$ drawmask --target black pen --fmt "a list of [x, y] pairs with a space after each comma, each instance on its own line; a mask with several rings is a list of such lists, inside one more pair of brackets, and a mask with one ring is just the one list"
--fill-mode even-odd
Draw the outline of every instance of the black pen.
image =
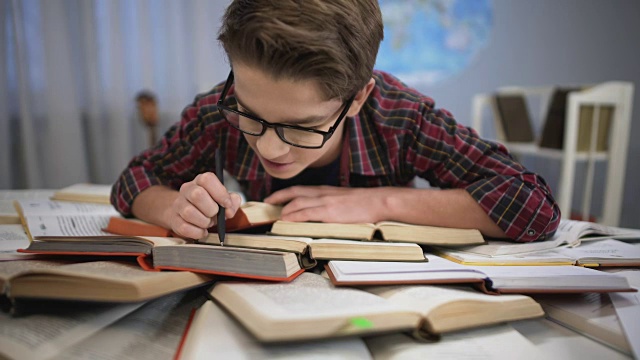
[[[224, 242], [226, 229], [225, 208], [219, 205], [219, 211], [217, 217], [217, 229], [220, 245], [223, 246]], [[224, 165], [224, 152], [221, 147], [216, 149], [215, 155], [215, 159], [216, 175], [221, 184], [224, 185], [223, 173]]]

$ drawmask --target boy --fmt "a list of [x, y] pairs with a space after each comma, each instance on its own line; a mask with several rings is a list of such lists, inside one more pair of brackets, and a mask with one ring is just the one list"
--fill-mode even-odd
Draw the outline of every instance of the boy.
[[[282, 220], [353, 223], [389, 220], [428, 225], [478, 229], [486, 236], [511, 239], [524, 242], [544, 239], [556, 231], [560, 218], [559, 210], [545, 181], [514, 161], [503, 146], [480, 139], [474, 131], [457, 124], [449, 112], [434, 109], [433, 100], [406, 86], [390, 75], [373, 69], [383, 30], [381, 14], [376, 0], [247, 1], [239, 0], [228, 6], [218, 38], [227, 53], [232, 70], [227, 80], [208, 93], [199, 96], [183, 112], [181, 121], [166, 133], [160, 144], [134, 158], [113, 187], [112, 202], [120, 212], [172, 229], [176, 234], [188, 238], [201, 239], [214, 224], [219, 204], [226, 209], [226, 217], [232, 217], [240, 205], [240, 195], [228, 191], [213, 174], [215, 149], [220, 146], [226, 150], [225, 169], [239, 181], [248, 199], [283, 205]], [[418, 189], [410, 187], [415, 176], [420, 176], [441, 189]]]

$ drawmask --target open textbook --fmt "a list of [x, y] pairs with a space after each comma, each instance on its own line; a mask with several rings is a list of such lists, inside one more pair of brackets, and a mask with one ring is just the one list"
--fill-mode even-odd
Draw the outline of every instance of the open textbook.
[[403, 284], [442, 284], [465, 283], [474, 284], [483, 291], [490, 293], [546, 293], [635, 291], [624, 277], [586, 268], [571, 266], [465, 266], [431, 255], [426, 255], [429, 261], [424, 263], [361, 262], [347, 261], [330, 261], [325, 267], [328, 275], [333, 283], [339, 286]]
[[36, 190], [0, 190], [0, 224], [20, 224], [20, 218], [15, 208], [14, 201], [17, 200], [48, 200], [53, 194], [55, 190], [34, 189]]
[[170, 237], [160, 237], [115, 235], [103, 231], [114, 215], [115, 210], [110, 206], [104, 205], [58, 201], [18, 201], [20, 213], [32, 240], [26, 249], [21, 250], [21, 253], [57, 255], [135, 256], [142, 267], [149, 270], [185, 270], [226, 276], [245, 277], [276, 281], [289, 281], [303, 271], [295, 254], [286, 252], [226, 247], [197, 244], [193, 241]]
[[64, 306], [60, 304], [48, 307], [46, 311], [31, 314], [27, 316], [13, 317], [9, 314], [0, 312], [0, 359], [20, 359], [41, 360], [52, 359], [68, 348], [95, 334], [107, 326], [115, 322], [140, 307], [144, 303], [111, 304], [89, 303], [69, 303]]
[[623, 266], [640, 266], [640, 248], [625, 242], [613, 239], [588, 241], [574, 247], [564, 246], [549, 250], [509, 255], [493, 256], [488, 256], [451, 249], [438, 248], [435, 252], [445, 258], [466, 265], [572, 265], [590, 267]]
[[77, 203], [62, 201], [40, 200], [17, 200], [15, 204], [22, 222], [31, 238], [36, 239], [40, 237], [57, 236], [109, 236], [111, 235], [101, 230], [108, 225], [110, 217], [119, 216], [116, 210], [110, 205], [83, 203]]
[[517, 295], [492, 296], [480, 293], [468, 288], [457, 288], [420, 285], [415, 286], [369, 287], [367, 291], [351, 288], [336, 288], [324, 277], [311, 273], [305, 273], [289, 284], [269, 284], [226, 282], [217, 282], [210, 295], [229, 312], [261, 342], [282, 342], [390, 332], [411, 331], [417, 336], [428, 337], [452, 331], [520, 319], [542, 316], [543, 312], [538, 304], [527, 296]]
[[376, 234], [380, 233], [379, 240], [416, 243], [427, 245], [461, 245], [484, 244], [484, 239], [479, 231], [475, 229], [462, 229], [417, 225], [388, 221], [374, 223], [360, 223], [352, 224], [309, 222], [291, 222], [279, 220], [273, 224], [271, 231], [275, 235], [298, 236], [303, 236], [315, 238], [331, 238], [365, 240], [377, 240]]
[[70, 347], [65, 348], [53, 359], [58, 360], [113, 359], [158, 360], [175, 358], [176, 350], [179, 346], [193, 309], [200, 307], [207, 299], [202, 295], [206, 290], [200, 288], [167, 295], [147, 302], [139, 308], [122, 318]]
[[70, 262], [49, 260], [0, 261], [0, 288], [3, 294], [12, 302], [18, 299], [47, 299], [122, 302], [133, 302], [146, 300], [177, 291], [205, 284], [213, 280], [211, 276], [184, 271], [166, 272], [150, 272], [142, 269], [134, 263], [109, 261], [98, 261]]
[[559, 247], [564, 245], [573, 246], [579, 245], [581, 241], [602, 239], [614, 237], [615, 238], [640, 238], [640, 230], [636, 229], [628, 229], [608, 226], [591, 222], [571, 220], [565, 220], [561, 220], [558, 228], [554, 236], [546, 240], [527, 243], [516, 243], [499, 240], [489, 240], [486, 244], [475, 246], [468, 246], [458, 247], [454, 250], [458, 251], [487, 256], [491, 257], [496, 256], [511, 255], [542, 251]]
[[[343, 260], [368, 260], [391, 261], [425, 261], [422, 248], [416, 244], [406, 243], [374, 242], [368, 242], [334, 239], [314, 239], [306, 237], [298, 237], [271, 235], [255, 234], [228, 233], [225, 238], [225, 246], [283, 251], [295, 253], [299, 258], [301, 266], [308, 268], [315, 266], [318, 260], [334, 259]], [[209, 244], [219, 245], [219, 239], [217, 234], [211, 234], [198, 242]]]
[[329, 359], [372, 359], [363, 340], [357, 337], [334, 339], [319, 341], [305, 341], [287, 344], [262, 344], [253, 337], [216, 303], [208, 300], [197, 311], [185, 334], [184, 341], [175, 358], [177, 360], [186, 360], [211, 359], [214, 353], [216, 358], [225, 359]]

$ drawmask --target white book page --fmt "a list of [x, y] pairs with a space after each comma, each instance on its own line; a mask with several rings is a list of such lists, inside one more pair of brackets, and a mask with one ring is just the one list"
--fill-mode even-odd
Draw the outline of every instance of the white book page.
[[138, 303], [105, 306], [97, 305], [80, 309], [76, 306], [63, 312], [59, 307], [48, 314], [34, 314], [18, 317], [13, 317], [5, 313], [0, 313], [0, 354], [9, 358], [18, 359], [31, 359], [36, 360], [49, 359], [55, 356], [65, 349], [87, 338], [98, 331], [138, 308], [142, 304]]
[[542, 359], [546, 356], [533, 344], [509, 325], [502, 325], [468, 331], [458, 332], [443, 335], [440, 341], [429, 343], [419, 342], [406, 335], [398, 334], [371, 337], [364, 339], [375, 360], [429, 359], [458, 359], [462, 360], [493, 359], [502, 359], [506, 360], [519, 359]]
[[263, 316], [270, 319], [310, 319], [332, 317], [340, 317], [366, 313], [374, 314], [394, 312], [399, 309], [383, 298], [360, 290], [349, 288], [334, 288], [328, 280], [319, 275], [307, 272], [302, 274], [290, 283], [259, 284], [255, 283], [229, 283], [219, 283], [218, 287], [222, 285], [233, 287], [235, 294], [239, 297], [245, 299], [252, 304], [257, 304], [252, 309], [258, 312]]
[[18, 214], [15, 208], [14, 204], [14, 200], [0, 200], [0, 216], [14, 216], [18, 217]]
[[29, 254], [18, 253], [17, 249], [23, 249], [29, 246], [30, 242], [29, 238], [21, 225], [0, 225], [0, 261], [7, 260], [13, 260], [26, 259], [34, 257], [33, 255]]
[[198, 290], [190, 292], [181, 292], [159, 298], [145, 304], [140, 308], [74, 346], [60, 353], [55, 359], [66, 360], [94, 359], [107, 360], [134, 359], [139, 360], [149, 360], [172, 359], [175, 354], [180, 342], [192, 310], [204, 302], [204, 298]]
[[561, 220], [558, 229], [552, 238], [548, 240], [528, 243], [512, 243], [504, 241], [489, 240], [486, 245], [471, 246], [459, 248], [458, 250], [487, 256], [494, 256], [520, 254], [551, 249], [564, 245], [569, 245], [574, 246], [580, 244], [580, 238], [587, 235], [594, 234], [608, 235], [640, 237], [640, 230], [617, 228], [589, 222], [570, 220]]
[[630, 287], [625, 278], [614, 274], [610, 274], [592, 269], [576, 266], [474, 266], [472, 267], [486, 274], [493, 282], [494, 287], [499, 289], [512, 287], [521, 288], [530, 288], [528, 287], [557, 289], [562, 288], [599, 288], [604, 289], [609, 288]]
[[31, 190], [0, 190], [0, 200], [20, 200], [37, 199], [48, 200], [54, 194], [56, 190], [48, 189], [33, 189]]
[[382, 281], [442, 279], [483, 279], [487, 276], [483, 273], [437, 256], [425, 254], [428, 261], [415, 263], [411, 262], [347, 261], [339, 261], [333, 260], [329, 262], [329, 266], [337, 280], [348, 281]]
[[584, 243], [577, 247], [558, 249], [558, 252], [577, 259], [603, 259], [612, 260], [635, 259], [640, 260], [640, 248], [635, 246], [618, 240], [610, 239]]
[[289, 359], [294, 360], [303, 359], [334, 360], [343, 359], [371, 359], [370, 353], [361, 338], [350, 338], [309, 342], [299, 341], [294, 343], [269, 345], [258, 342], [214, 302], [207, 301], [197, 312], [189, 331], [183, 347], [181, 359], [186, 360], [212, 359], [212, 354], [221, 359], [236, 359], [240, 360], [259, 359], [276, 359], [280, 360]]
[[507, 295], [495, 296], [482, 293], [469, 287], [440, 286], [426, 285], [400, 285], [396, 286], [385, 286], [367, 287], [363, 289], [386, 299], [393, 303], [406, 308], [409, 308], [426, 316], [433, 310], [440, 306], [453, 301], [464, 300], [483, 302], [501, 302], [511, 300], [518, 300], [527, 298], [521, 295]]
[[56, 216], [28, 216], [25, 218], [30, 234], [34, 239], [38, 237], [63, 236], [112, 236], [114, 235], [101, 230], [108, 225], [111, 215], [60, 215]]
[[98, 204], [75, 202], [44, 200], [19, 200], [18, 202], [22, 210], [23, 216], [44, 215], [103, 215], [120, 216], [113, 206], [104, 204]]
[[[610, 297], [621, 325], [624, 330], [625, 334], [633, 355], [636, 359], [640, 358], [640, 293], [611, 293]], [[616, 272], [621, 276], [625, 276], [636, 289], [640, 289], [640, 271], [634, 270]]]

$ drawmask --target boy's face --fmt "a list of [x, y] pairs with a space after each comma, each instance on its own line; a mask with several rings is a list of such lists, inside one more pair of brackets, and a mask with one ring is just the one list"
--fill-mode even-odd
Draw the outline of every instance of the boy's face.
[[[284, 79], [275, 79], [260, 70], [241, 64], [234, 64], [235, 90], [239, 110], [256, 116], [269, 122], [301, 126], [326, 131], [334, 125], [344, 107], [344, 103], [337, 99], [325, 100], [316, 83], [312, 81], [295, 81]], [[243, 135], [258, 156], [267, 173], [274, 177], [284, 179], [293, 177], [308, 167], [319, 167], [330, 163], [339, 156], [343, 139], [344, 118], [333, 135], [320, 149], [306, 149], [293, 146], [282, 141], [271, 127], [261, 136]], [[352, 116], [359, 111], [352, 106], [347, 115]]]

